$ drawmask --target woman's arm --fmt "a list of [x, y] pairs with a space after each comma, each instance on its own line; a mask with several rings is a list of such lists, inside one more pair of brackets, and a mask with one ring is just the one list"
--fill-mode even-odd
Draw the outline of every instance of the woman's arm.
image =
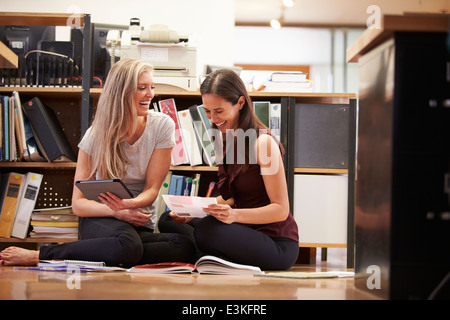
[[113, 194], [112, 193], [102, 194], [102, 201], [114, 211], [125, 209], [136, 209], [143, 208], [152, 204], [156, 200], [161, 186], [170, 168], [171, 156], [171, 152], [172, 148], [166, 148], [162, 149], [155, 149], [153, 152], [147, 167], [145, 184], [142, 192], [134, 198], [130, 199], [121, 199]]
[[[82, 217], [109, 217], [113, 216], [114, 212], [109, 208], [105, 205], [96, 201], [86, 199], [80, 190], [74, 185], [72, 199], [72, 208], [75, 215]], [[81, 180], [90, 180], [95, 178], [90, 176], [91, 167], [92, 159], [87, 153], [80, 149], [78, 154], [77, 165], [74, 178], [74, 181]]]
[[164, 148], [162, 149], [155, 149], [149, 162], [147, 169], [146, 177], [146, 181], [143, 192], [133, 199], [129, 199], [130, 202], [129, 207], [134, 208], [139, 208], [147, 206], [153, 204], [157, 197], [162, 184], [170, 168], [171, 160], [171, 156], [172, 148]]
[[285, 176], [284, 167], [279, 148], [276, 142], [268, 135], [264, 134], [257, 138], [256, 148], [257, 162], [260, 166], [265, 188], [270, 200], [270, 204], [259, 208], [239, 209], [234, 209], [228, 204], [222, 204], [212, 205], [208, 207], [207, 212], [214, 216], [219, 220], [225, 223], [231, 223], [235, 222], [253, 224], [263, 224], [284, 221], [287, 217], [289, 213], [289, 203], [287, 187]]
[[225, 204], [231, 206], [229, 207], [233, 207], [235, 203], [234, 200], [234, 198], [230, 198], [226, 200], [224, 200], [222, 196], [218, 196], [217, 198], [216, 196], [217, 203], [220, 204]]
[[[75, 214], [81, 217], [113, 217], [130, 223], [137, 226], [145, 224], [150, 219], [151, 215], [146, 214], [146, 212], [140, 208], [144, 207], [153, 203], [157, 196], [161, 185], [170, 167], [170, 162], [171, 148], [165, 149], [156, 149], [153, 153], [148, 165], [144, 191], [135, 198], [131, 199], [121, 199], [111, 194], [103, 195], [102, 203], [86, 199], [82, 193], [74, 186], [72, 201], [72, 208]], [[90, 170], [91, 157], [82, 150], [79, 150], [75, 180], [84, 180], [93, 179], [89, 176]]]

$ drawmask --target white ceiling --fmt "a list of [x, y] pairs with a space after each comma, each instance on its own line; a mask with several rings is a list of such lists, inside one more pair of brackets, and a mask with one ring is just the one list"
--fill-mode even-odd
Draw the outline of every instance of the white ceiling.
[[[402, 14], [405, 12], [411, 12], [450, 13], [450, 0], [295, 0], [294, 7], [288, 8], [284, 10], [284, 25], [323, 25], [346, 26], [365, 26], [367, 20], [372, 14], [367, 12], [367, 8], [372, 5], [377, 5], [380, 9], [382, 15], [387, 14]], [[235, 21], [236, 25], [268, 25], [271, 18], [280, 18], [283, 12], [281, 2], [281, 0], [235, 0]]]

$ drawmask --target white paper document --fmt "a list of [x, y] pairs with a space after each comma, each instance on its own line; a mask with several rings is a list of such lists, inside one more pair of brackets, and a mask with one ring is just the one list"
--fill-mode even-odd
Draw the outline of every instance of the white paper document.
[[215, 197], [199, 197], [191, 196], [169, 195], [162, 195], [165, 202], [169, 208], [172, 212], [179, 216], [188, 217], [204, 217], [208, 215], [208, 214], [202, 210], [207, 207], [211, 204], [217, 204], [217, 201]]

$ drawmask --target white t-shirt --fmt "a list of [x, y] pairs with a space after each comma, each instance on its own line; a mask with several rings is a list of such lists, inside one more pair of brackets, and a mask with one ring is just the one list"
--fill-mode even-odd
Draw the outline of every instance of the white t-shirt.
[[[139, 195], [144, 189], [148, 165], [151, 158], [152, 154], [155, 149], [170, 148], [175, 145], [175, 125], [173, 121], [169, 116], [162, 113], [152, 112], [148, 115], [146, 127], [142, 135], [135, 143], [131, 145], [126, 142], [122, 143], [123, 152], [127, 156], [130, 163], [126, 174], [122, 180], [135, 196]], [[87, 153], [91, 154], [90, 150], [94, 147], [90, 134], [91, 128], [88, 128], [78, 147]], [[145, 226], [151, 229], [155, 229], [156, 219], [155, 213]], [[154, 213], [154, 209], [157, 204], [155, 203], [146, 208], [147, 212]]]

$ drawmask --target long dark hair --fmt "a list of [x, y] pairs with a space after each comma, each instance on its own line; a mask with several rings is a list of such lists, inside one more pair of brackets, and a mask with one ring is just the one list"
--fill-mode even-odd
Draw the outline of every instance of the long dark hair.
[[252, 129], [258, 130], [258, 129], [263, 128], [268, 129], [256, 116], [253, 111], [253, 104], [246, 89], [245, 85], [237, 73], [228, 69], [219, 69], [208, 75], [201, 85], [200, 90], [201, 94], [213, 94], [221, 97], [234, 105], [238, 103], [239, 98], [243, 95], [245, 102], [240, 112], [238, 126], [238, 128], [245, 130]]
[[[250, 98], [244, 83], [238, 74], [231, 70], [227, 69], [218, 69], [207, 76], [200, 86], [200, 91], [201, 95], [208, 94], [213, 94], [222, 98], [233, 105], [237, 104], [240, 97], [244, 97], [245, 101], [242, 108], [239, 113], [238, 128], [244, 130], [254, 129], [258, 133], [260, 129], [267, 130], [267, 134], [271, 134], [269, 128], [261, 122], [254, 112], [252, 100]], [[246, 141], [245, 148], [245, 164], [240, 170], [246, 171], [249, 164], [249, 147]], [[277, 141], [283, 156], [284, 152], [284, 149], [274, 136], [275, 141]], [[213, 123], [212, 127], [217, 128]]]

